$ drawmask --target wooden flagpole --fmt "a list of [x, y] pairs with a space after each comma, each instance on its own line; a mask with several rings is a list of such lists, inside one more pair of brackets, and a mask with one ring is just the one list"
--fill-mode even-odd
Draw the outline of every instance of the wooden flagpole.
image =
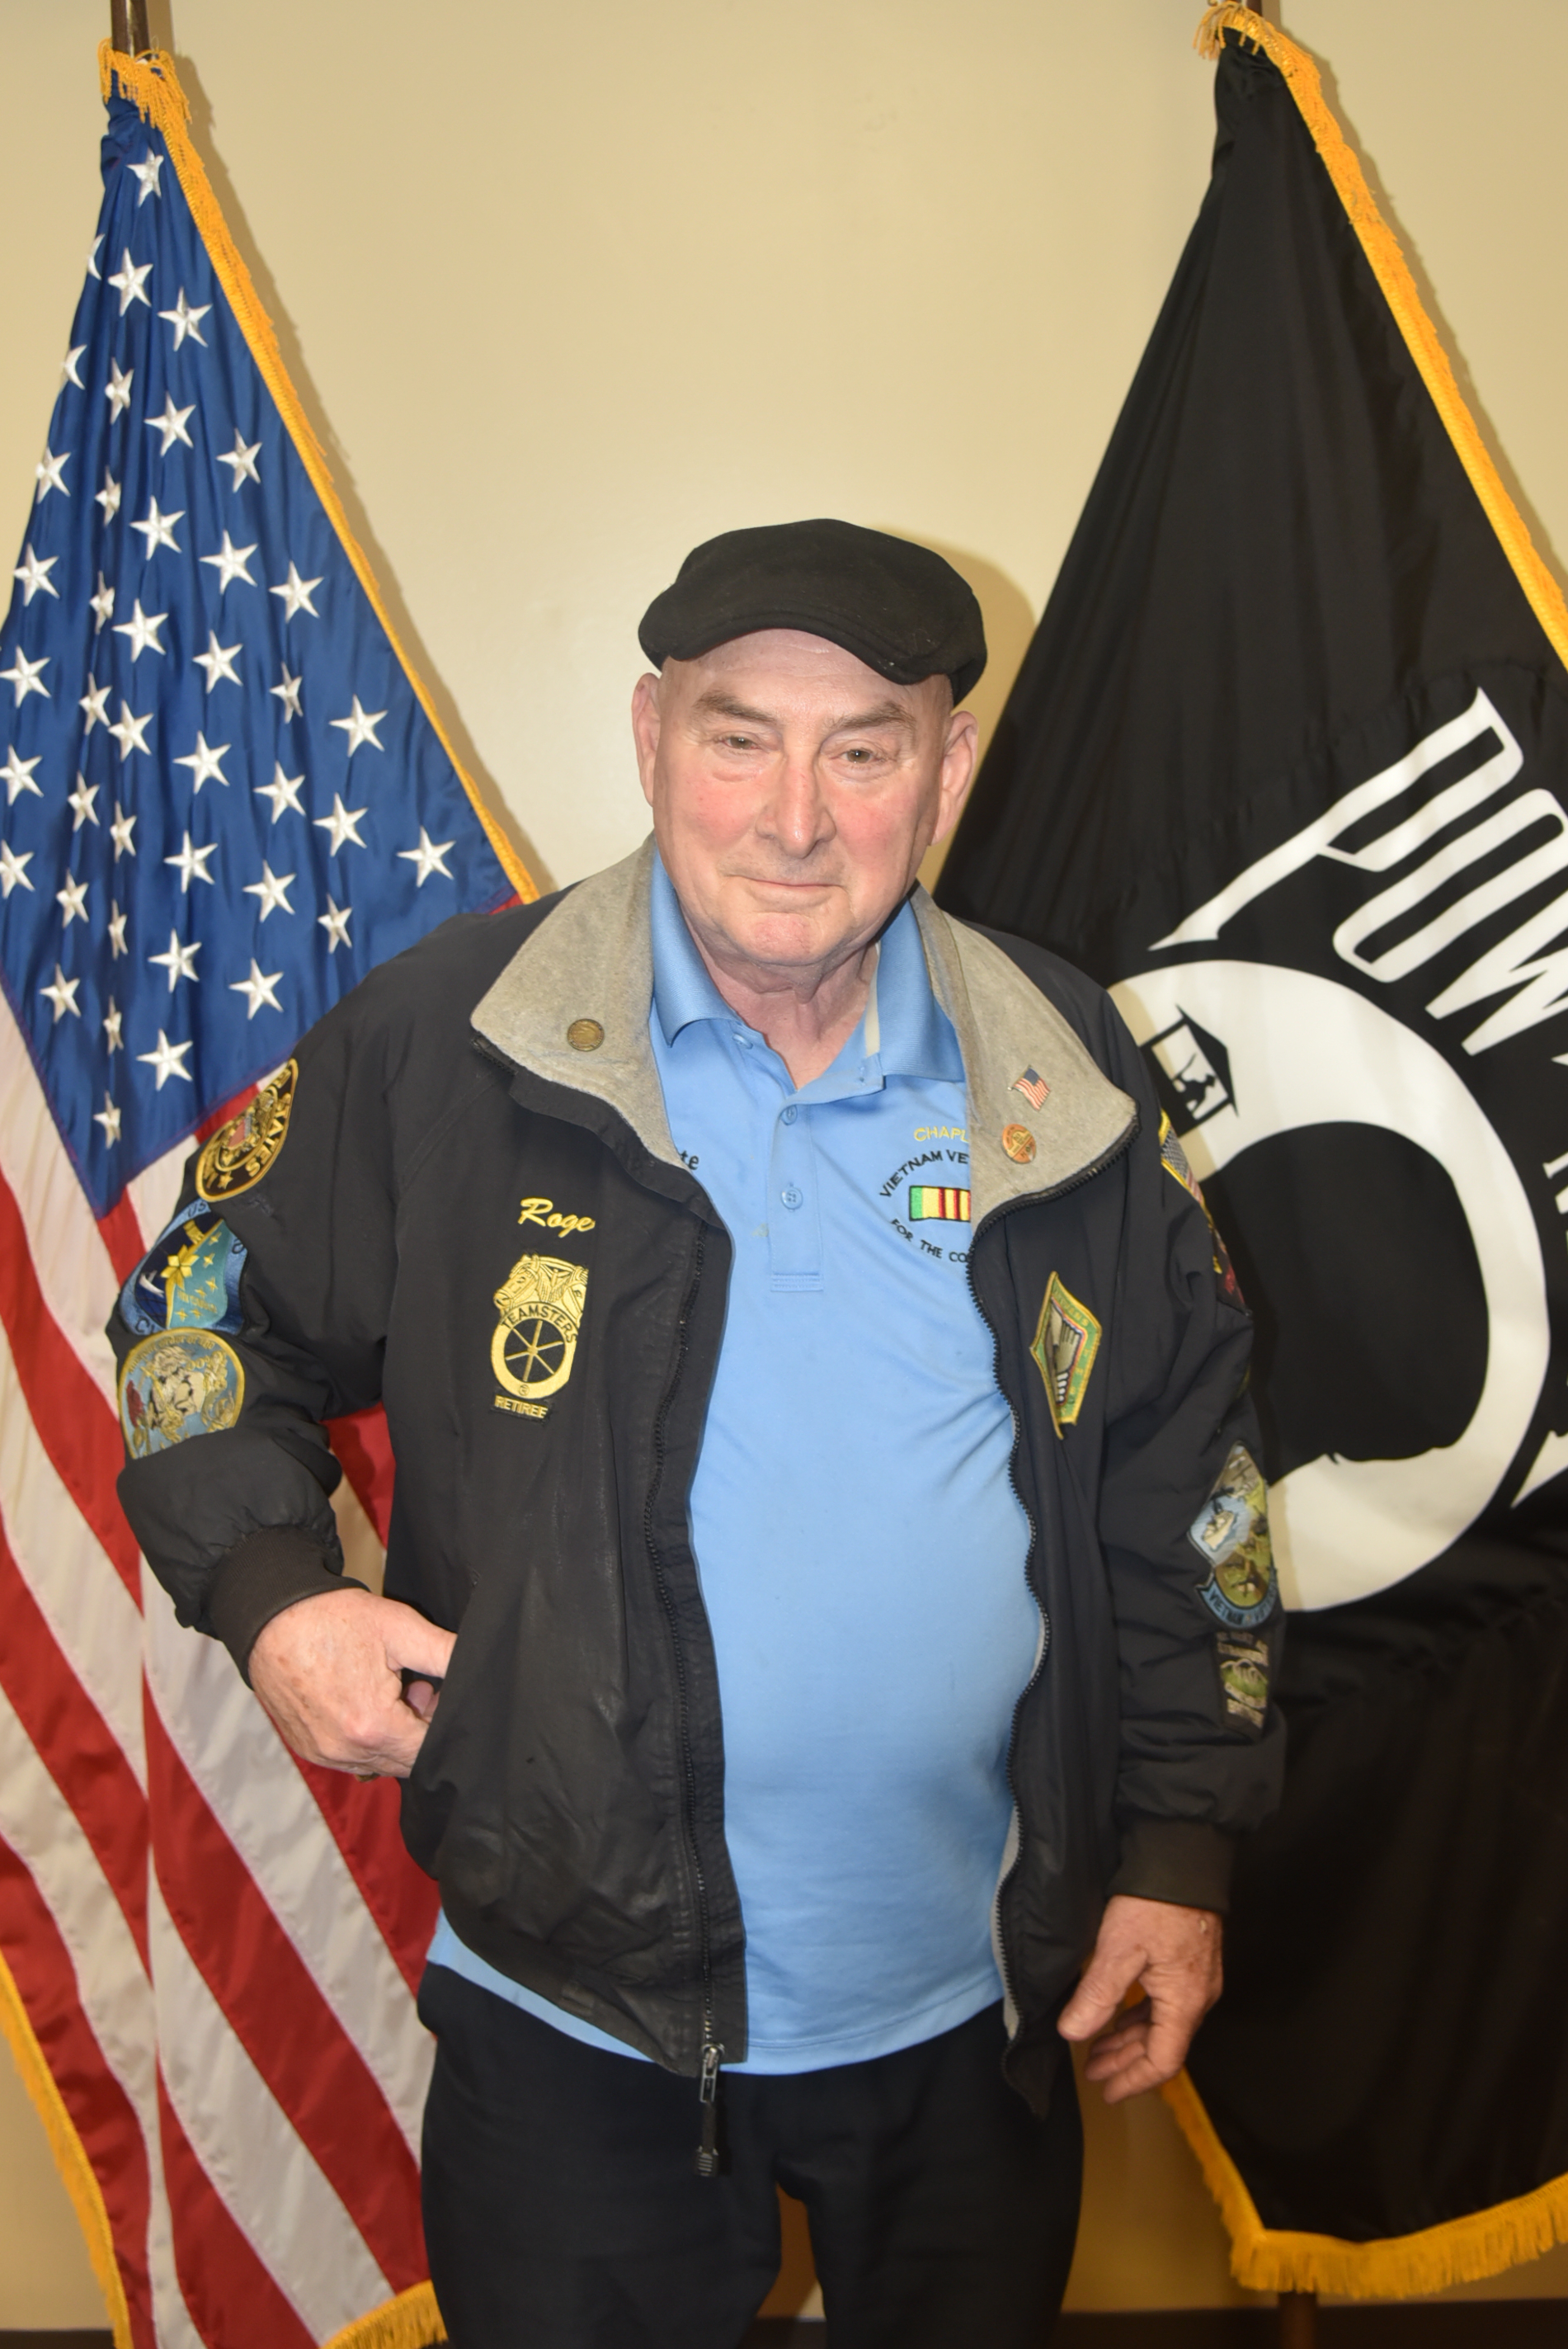
[[[1314, 2291], [1301, 2292], [1281, 2292], [1277, 2297], [1279, 2349], [1317, 2349], [1317, 2295]], [[1252, 12], [1267, 18], [1262, 0], [1245, 0], [1245, 4]]]
[[[1278, 2349], [1317, 2349], [1317, 2295], [1314, 2291], [1302, 2292], [1281, 2292], [1278, 2295]], [[1265, 16], [1263, 0], [1244, 0], [1252, 13]]]
[[110, 0], [111, 36], [115, 49], [124, 56], [139, 56], [151, 47], [148, 20], [147, 0]]

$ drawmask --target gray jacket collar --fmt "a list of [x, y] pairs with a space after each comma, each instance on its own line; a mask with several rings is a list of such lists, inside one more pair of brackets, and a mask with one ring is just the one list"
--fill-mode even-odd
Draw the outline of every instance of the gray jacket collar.
[[[967, 1081], [973, 1225], [1013, 1200], [1054, 1192], [1087, 1176], [1119, 1149], [1137, 1118], [1132, 1100], [1107, 1079], [1063, 1016], [997, 946], [942, 913], [923, 887], [913, 899], [934, 991], [958, 1038]], [[528, 937], [471, 1015], [477, 1031], [519, 1066], [554, 1084], [589, 1095], [618, 1111], [654, 1157], [678, 1167], [648, 1035], [652, 970], [648, 905], [654, 847], [650, 838], [634, 855], [577, 885]], [[1029, 1068], [1050, 1088], [1039, 1111], [1013, 1088]], [[1033, 1140], [1035, 1155], [1020, 1164], [1002, 1146], [1004, 1131], [1021, 1128]]]

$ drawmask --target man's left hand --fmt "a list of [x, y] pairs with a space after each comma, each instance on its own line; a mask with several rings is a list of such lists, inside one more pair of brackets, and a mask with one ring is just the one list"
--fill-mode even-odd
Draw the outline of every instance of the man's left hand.
[[[1181, 2068], [1194, 2032], [1222, 1990], [1222, 1918], [1213, 1912], [1133, 1896], [1114, 1895], [1108, 1903], [1089, 1963], [1057, 2026], [1063, 2036], [1076, 2043], [1099, 2037], [1084, 2068], [1087, 2079], [1104, 2083], [1104, 2100], [1110, 2105], [1171, 2080]], [[1123, 2013], [1122, 2001], [1135, 1982], [1146, 1992], [1141, 2003]]]

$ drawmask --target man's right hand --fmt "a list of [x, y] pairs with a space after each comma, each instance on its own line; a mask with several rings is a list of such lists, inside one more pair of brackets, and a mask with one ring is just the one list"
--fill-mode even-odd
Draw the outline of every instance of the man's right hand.
[[[407, 1776], [438, 1696], [455, 1639], [406, 1605], [347, 1587], [301, 1599], [268, 1620], [251, 1649], [248, 1665], [253, 1689], [289, 1746], [304, 1760], [348, 1773]], [[404, 1671], [419, 1676], [405, 1690]]]

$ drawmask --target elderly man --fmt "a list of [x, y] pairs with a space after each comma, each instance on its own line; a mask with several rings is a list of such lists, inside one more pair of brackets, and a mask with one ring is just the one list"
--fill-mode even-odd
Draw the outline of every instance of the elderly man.
[[[187, 1621], [223, 1640], [294, 1749], [331, 1767], [404, 1777], [406, 1837], [443, 1893], [421, 2009], [439, 2039], [425, 2135], [427, 2229], [438, 2301], [459, 2349], [736, 2349], [778, 2263], [777, 2184], [806, 2202], [834, 2349], [1024, 2349], [1043, 2338], [1066, 2282], [1078, 2205], [1078, 2118], [1064, 2040], [1101, 2034], [1086, 2067], [1114, 2099], [1171, 2076], [1217, 1988], [1229, 1849], [1273, 1802], [1281, 1744], [1266, 1691], [1278, 1617], [1244, 1385], [1249, 1325], [1191, 1175], [1114, 1010], [1048, 955], [948, 922], [915, 884], [922, 854], [957, 821], [972, 776], [983, 631], [969, 589], [930, 551], [835, 522], [732, 533], [698, 549], [645, 616], [633, 730], [655, 837], [631, 860], [532, 907], [454, 922], [370, 978], [305, 1039], [289, 1070], [194, 1162], [191, 1192], [246, 1252], [225, 1346], [243, 1383], [237, 1423], [131, 1460], [121, 1488], [134, 1526]], [[323, 1418], [385, 1400], [398, 1466], [385, 1598], [343, 1582]]]

